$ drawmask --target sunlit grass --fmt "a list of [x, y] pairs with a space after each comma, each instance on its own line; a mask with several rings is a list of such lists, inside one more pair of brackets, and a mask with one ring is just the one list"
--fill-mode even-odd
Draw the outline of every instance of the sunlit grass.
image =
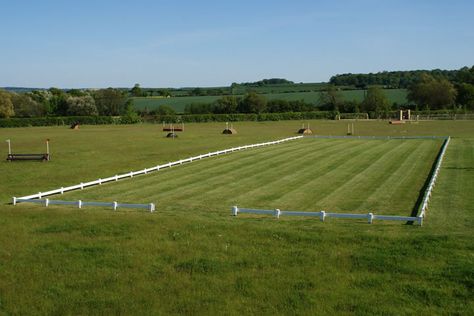
[[[365, 221], [333, 219], [322, 223], [318, 219], [250, 216], [231, 217], [229, 207], [217, 208], [215, 201], [240, 202], [243, 197], [257, 206], [274, 202], [279, 205], [295, 200], [304, 211], [312, 205], [311, 198], [299, 200], [299, 191], [292, 191], [269, 172], [270, 166], [281, 168], [282, 175], [295, 173], [294, 179], [286, 178], [293, 189], [300, 180], [314, 192], [325, 192], [328, 201], [365, 194], [364, 201], [352, 201], [354, 207], [367, 208], [388, 190], [404, 197], [418, 177], [417, 172], [430, 163], [426, 156], [440, 145], [436, 142], [393, 141], [393, 145], [355, 141], [348, 149], [346, 142], [303, 140], [333, 158], [326, 159], [316, 151], [309, 154], [296, 143], [240, 153], [184, 166], [156, 174], [132, 179], [144, 184], [133, 193], [144, 200], [156, 195], [159, 209], [156, 213], [132, 210], [115, 212], [100, 208], [78, 209], [67, 207], [42, 208], [29, 205], [7, 206], [11, 196], [27, 194], [139, 169], [209, 151], [294, 135], [300, 122], [276, 122], [272, 123], [246, 123], [238, 126], [238, 137], [222, 137], [220, 124], [193, 125], [176, 141], [165, 139], [157, 126], [84, 127], [78, 131], [59, 128], [1, 129], [0, 138], [11, 138], [17, 151], [42, 150], [41, 140], [52, 138], [53, 161], [46, 163], [0, 163], [0, 228], [0, 314], [239, 314], [466, 314], [473, 311], [474, 196], [471, 191], [474, 184], [474, 124], [470, 122], [422, 122], [417, 125], [391, 126], [384, 122], [356, 122], [356, 133], [363, 135], [455, 135], [449, 146], [423, 227], [380, 221], [370, 226]], [[346, 128], [345, 122], [314, 121], [310, 124], [320, 134], [344, 135]], [[364, 162], [367, 158], [373, 162], [368, 167], [384, 173], [373, 178], [378, 185], [364, 188], [361, 176], [346, 181], [344, 174], [364, 174]], [[321, 166], [301, 163], [301, 168], [295, 170], [284, 158], [298, 160], [307, 153], [314, 160], [323, 159]], [[340, 191], [311, 180], [325, 172], [337, 181]], [[275, 183], [255, 191], [247, 186], [261, 178]], [[126, 197], [127, 180], [116, 184], [124, 188], [121, 196]], [[229, 199], [227, 189], [239, 197], [239, 201]], [[389, 211], [390, 196], [380, 209]], [[205, 176], [212, 180], [209, 184], [198, 181]], [[348, 153], [343, 157], [337, 157], [338, 150]], [[201, 173], [201, 163], [210, 171]], [[245, 176], [249, 181], [239, 187]], [[329, 168], [333, 164], [344, 169]], [[106, 184], [99, 190], [109, 190]]]

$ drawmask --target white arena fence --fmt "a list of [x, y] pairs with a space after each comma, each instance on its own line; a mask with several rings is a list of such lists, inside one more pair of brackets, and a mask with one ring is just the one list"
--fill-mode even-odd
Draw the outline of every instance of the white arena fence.
[[383, 140], [392, 139], [442, 139], [444, 140], [434, 166], [435, 166], [431, 174], [430, 173], [429, 183], [424, 193], [422, 202], [417, 216], [405, 216], [383, 215], [377, 215], [373, 213], [361, 214], [339, 213], [334, 213], [322, 211], [318, 212], [309, 212], [281, 211], [280, 209], [270, 210], [266, 210], [242, 208], [235, 206], [232, 207], [232, 213], [235, 217], [240, 213], [247, 213], [265, 215], [272, 215], [278, 218], [283, 215], [286, 216], [308, 216], [319, 217], [323, 222], [326, 217], [361, 219], [367, 219], [370, 224], [375, 220], [386, 220], [399, 221], [416, 222], [421, 225], [423, 224], [423, 220], [426, 215], [430, 198], [438, 176], [445, 153], [450, 141], [450, 136], [364, 136], [333, 136], [313, 135], [311, 136], [304, 136], [306, 137], [330, 139], [379, 139]]
[[436, 183], [440, 168], [445, 155], [445, 153], [450, 141], [450, 137], [446, 137], [444, 142], [442, 146], [439, 154], [436, 161], [435, 166], [430, 178], [429, 183], [424, 193], [423, 199], [420, 208], [418, 216], [422, 217], [426, 217], [426, 212], [428, 208], [429, 200], [432, 194], [433, 189]]
[[445, 140], [449, 138], [449, 136], [346, 136], [318, 135], [309, 135], [307, 136], [303, 136], [306, 137], [310, 138], [333, 139], [356, 139], [379, 140], [392, 140], [390, 139], [399, 140], [423, 139], [441, 139]]
[[13, 204], [15, 205], [20, 202], [25, 203], [34, 203], [41, 204], [47, 207], [50, 205], [68, 205], [77, 206], [78, 208], [82, 208], [87, 206], [110, 207], [114, 209], [112, 210], [116, 210], [119, 208], [133, 208], [146, 209], [151, 212], [155, 211], [155, 203], [143, 204], [137, 204], [119, 203], [115, 201], [113, 202], [97, 202], [77, 200], [77, 201], [52, 200], [47, 198], [45, 199], [31, 199], [17, 198], [13, 198]]
[[377, 215], [373, 213], [362, 214], [340, 213], [327, 212], [323, 211], [317, 212], [286, 211], [284, 211], [279, 209], [269, 210], [256, 209], [240, 208], [236, 206], [232, 206], [232, 215], [236, 216], [240, 213], [246, 213], [264, 215], [270, 215], [279, 218], [282, 216], [302, 216], [317, 217], [324, 222], [326, 218], [332, 217], [335, 218], [363, 219], [367, 220], [371, 225], [374, 220], [381, 220], [404, 221], [411, 221], [418, 222], [421, 226], [423, 221], [423, 217], [419, 216], [415, 217], [407, 216], [381, 215]]
[[41, 199], [44, 197], [59, 194], [63, 194], [66, 192], [81, 189], [88, 187], [99, 185], [109, 182], [117, 181], [126, 178], [131, 178], [138, 175], [146, 174], [175, 166], [200, 160], [206, 158], [230, 153], [243, 150], [279, 144], [289, 141], [303, 138], [303, 136], [295, 136], [274, 141], [260, 143], [235, 147], [223, 150], [211, 152], [204, 154], [156, 166], [136, 171], [130, 171], [129, 173], [117, 175], [106, 178], [101, 178], [97, 180], [78, 184], [66, 187], [64, 187], [44, 192], [39, 192], [35, 194], [19, 197], [13, 197], [13, 204], [24, 202], [29, 202], [34, 199]]
[[450, 141], [450, 137], [442, 136], [334, 136], [312, 135], [310, 136], [295, 136], [274, 141], [241, 146], [200, 155], [137, 171], [132, 171], [128, 173], [88, 182], [82, 183], [75, 185], [21, 197], [13, 197], [13, 204], [28, 202], [44, 204], [46, 206], [55, 204], [66, 205], [76, 205], [80, 208], [84, 206], [99, 206], [112, 207], [116, 210], [118, 207], [131, 208], [142, 208], [149, 209], [152, 213], [155, 209], [154, 203], [146, 204], [128, 204], [113, 202], [96, 202], [74, 201], [66, 201], [42, 199], [44, 197], [84, 188], [118, 180], [157, 171], [186, 163], [188, 163], [206, 158], [248, 149], [279, 144], [289, 141], [303, 138], [304, 137], [330, 139], [377, 139], [381, 140], [394, 139], [444, 139], [444, 141], [437, 159], [427, 187], [424, 193], [423, 199], [417, 216], [404, 216], [376, 215], [372, 213], [364, 214], [350, 214], [322, 212], [295, 212], [275, 210], [269, 210], [239, 209], [235, 207], [238, 211], [233, 214], [239, 213], [272, 214], [278, 217], [282, 215], [295, 216], [316, 216], [324, 220], [325, 217], [367, 219], [371, 223], [374, 219], [383, 220], [416, 221], [421, 225], [428, 209], [429, 200], [432, 194], [447, 147]]

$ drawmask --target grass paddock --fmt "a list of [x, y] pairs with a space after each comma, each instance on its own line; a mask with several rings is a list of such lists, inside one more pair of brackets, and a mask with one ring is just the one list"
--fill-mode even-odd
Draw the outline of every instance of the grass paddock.
[[[474, 123], [467, 121], [445, 121], [392, 126], [384, 122], [355, 122], [356, 135], [453, 135], [443, 163], [423, 227], [381, 222], [369, 225], [362, 221], [335, 219], [322, 223], [314, 219], [292, 217], [277, 219], [255, 216], [233, 218], [227, 205], [223, 211], [217, 208], [217, 201], [228, 203], [247, 200], [253, 203], [300, 203], [301, 208], [309, 209], [313, 201], [306, 191], [291, 190], [278, 180], [279, 174], [270, 172], [272, 166], [294, 175], [294, 183], [305, 180], [310, 193], [327, 190], [326, 194], [362, 209], [388, 192], [398, 192], [402, 197], [400, 211], [413, 204], [412, 189], [417, 188], [418, 170], [425, 170], [432, 162], [432, 154], [440, 146], [435, 142], [398, 141], [394, 147], [386, 143], [375, 146], [356, 141], [349, 147], [346, 142], [306, 140], [302, 142], [234, 154], [134, 179], [129, 184], [125, 181], [103, 187], [70, 194], [110, 194], [110, 198], [127, 198], [129, 190], [143, 199], [156, 196], [159, 210], [153, 214], [141, 211], [113, 211], [96, 208], [77, 209], [57, 206], [46, 209], [27, 204], [9, 205], [10, 198], [139, 169], [205, 152], [294, 135], [301, 122], [241, 123], [235, 125], [240, 134], [229, 136], [221, 135], [223, 124], [189, 124], [177, 140], [166, 139], [157, 125], [115, 126], [83, 126], [78, 132], [62, 127], [0, 129], [0, 138], [11, 139], [14, 152], [43, 151], [43, 139], [51, 138], [52, 162], [0, 162], [0, 314], [291, 314], [471, 314], [473, 310], [474, 261], [473, 254], [474, 196], [471, 191], [474, 184]], [[343, 175], [379, 167], [382, 175], [371, 188], [363, 187], [357, 179], [344, 187]], [[311, 121], [312, 128], [317, 134], [344, 135], [347, 122]], [[295, 168], [284, 159], [304, 160], [306, 146], [335, 154], [324, 158], [314, 149], [311, 159], [320, 159], [322, 163]], [[332, 164], [342, 167], [332, 169], [334, 183], [311, 181]], [[400, 176], [396, 169], [414, 161], [415, 169]], [[250, 180], [270, 181], [270, 185], [255, 189]], [[393, 196], [387, 196], [386, 206], [371, 204], [388, 212]], [[201, 163], [214, 173], [199, 174]], [[243, 200], [232, 201], [225, 187]], [[204, 183], [194, 182], [204, 176], [211, 180]], [[348, 157], [338, 160], [339, 149]], [[361, 201], [350, 199], [360, 195], [365, 196]]]

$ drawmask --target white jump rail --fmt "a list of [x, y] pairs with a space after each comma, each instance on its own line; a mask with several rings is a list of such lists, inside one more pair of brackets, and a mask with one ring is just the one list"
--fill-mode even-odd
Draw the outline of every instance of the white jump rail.
[[381, 220], [404, 221], [409, 221], [418, 222], [421, 226], [424, 219], [420, 216], [415, 217], [407, 216], [381, 215], [377, 215], [372, 213], [362, 214], [339, 213], [327, 212], [323, 211], [317, 212], [286, 211], [281, 211], [280, 209], [268, 210], [241, 208], [237, 206], [233, 206], [231, 209], [233, 216], [237, 216], [240, 213], [245, 213], [263, 215], [270, 215], [279, 218], [282, 216], [302, 216], [317, 217], [324, 222], [326, 218], [332, 217], [335, 218], [363, 219], [367, 219], [368, 223], [372, 224], [374, 220]]
[[113, 202], [103, 202], [85, 201], [79, 200], [75, 201], [53, 200], [47, 199], [49, 198], [43, 199], [34, 199], [14, 198], [13, 203], [15, 205], [18, 203], [34, 203], [41, 204], [47, 207], [50, 205], [71, 205], [79, 207], [77, 208], [82, 208], [88, 206], [110, 207], [116, 210], [119, 208], [133, 208], [146, 209], [151, 212], [155, 211], [155, 203], [143, 204], [135, 204], [119, 203], [115, 201]]
[[84, 182], [74, 185], [60, 188], [44, 192], [39, 192], [35, 194], [19, 197], [13, 197], [14, 204], [21, 202], [25, 202], [25, 200], [40, 199], [44, 197], [56, 194], [63, 194], [66, 192], [81, 189], [81, 190], [90, 186], [101, 185], [108, 182], [117, 181], [121, 179], [133, 177], [139, 175], [146, 174], [186, 163], [188, 163], [210, 157], [234, 152], [252, 148], [280, 144], [289, 141], [303, 138], [303, 136], [295, 136], [274, 141], [260, 143], [241, 146], [199, 155], [176, 161], [163, 164], [137, 171], [131, 171], [127, 173], [99, 179], [94, 181]]
[[447, 137], [444, 142], [441, 149], [436, 162], [433, 173], [432, 174], [428, 185], [425, 191], [418, 216], [423, 218], [426, 216], [426, 212], [428, 208], [429, 200], [432, 194], [441, 166], [446, 151], [450, 141], [450, 137]]

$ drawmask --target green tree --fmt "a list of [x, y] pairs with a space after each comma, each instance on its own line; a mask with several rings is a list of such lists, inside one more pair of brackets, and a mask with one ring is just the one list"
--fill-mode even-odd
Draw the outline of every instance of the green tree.
[[159, 95], [165, 97], [170, 97], [171, 95], [170, 91], [167, 89], [159, 89], [158, 92]]
[[19, 117], [35, 117], [42, 116], [46, 114], [45, 107], [41, 104], [32, 99], [29, 95], [25, 94], [15, 94], [17, 93], [11, 95], [11, 100], [13, 104], [15, 115]]
[[457, 92], [452, 83], [445, 79], [437, 79], [430, 75], [424, 74], [418, 82], [409, 87], [408, 92], [408, 99], [416, 103], [421, 106], [430, 108], [431, 110], [442, 109], [454, 105]]
[[364, 99], [361, 105], [363, 110], [367, 112], [371, 112], [375, 114], [375, 117], [379, 118], [384, 117], [388, 117], [388, 113], [390, 110], [390, 104], [382, 89], [376, 86], [373, 86], [368, 88]]
[[51, 100], [53, 96], [51, 92], [47, 90], [34, 90], [27, 94], [29, 97], [41, 105], [44, 110], [45, 114], [54, 114], [51, 103]]
[[468, 109], [473, 110], [474, 110], [474, 85], [472, 84], [463, 83], [457, 86], [457, 92], [456, 103], [463, 106]]
[[83, 96], [71, 96], [66, 99], [68, 105], [68, 109], [67, 114], [77, 116], [93, 116], [98, 115], [98, 111], [93, 98], [88, 95]]
[[325, 91], [321, 91], [320, 94], [319, 98], [320, 98], [319, 102], [318, 102], [321, 108], [326, 110], [333, 111], [337, 111], [341, 110], [339, 108], [342, 102], [342, 96], [338, 90], [333, 84], [329, 84], [326, 90]]
[[162, 115], [175, 115], [176, 113], [176, 111], [174, 109], [167, 105], [160, 105], [157, 110], [156, 109], [157, 114]]
[[78, 97], [80, 97], [88, 95], [88, 93], [82, 90], [78, 89], [71, 89], [67, 91], [67, 94], [71, 96]]
[[63, 90], [57, 88], [51, 87], [48, 92], [52, 95], [50, 99], [49, 98], [50, 110], [51, 112], [57, 115], [67, 115], [67, 110], [68, 106], [66, 100], [67, 96], [64, 92]]
[[470, 67], [472, 68], [464, 67], [462, 68], [458, 71], [456, 80], [461, 83], [465, 83], [474, 84], [474, 66]]
[[101, 89], [94, 92], [93, 96], [99, 115], [120, 115], [124, 110], [127, 100], [126, 96], [119, 90], [111, 88]]
[[255, 92], [249, 92], [239, 103], [238, 107], [238, 111], [241, 113], [261, 113], [265, 111], [266, 109], [267, 101], [265, 97], [260, 95]]
[[196, 96], [201, 96], [205, 95], [205, 91], [202, 89], [198, 87], [196, 88], [195, 88], [191, 91], [191, 95]]
[[14, 109], [13, 104], [11, 100], [11, 96], [7, 91], [1, 90], [0, 91], [0, 118], [8, 118], [14, 115]]
[[135, 110], [132, 99], [128, 99], [125, 103], [122, 111], [121, 121], [122, 123], [131, 124], [138, 123], [142, 121], [141, 118]]
[[139, 97], [144, 96], [144, 92], [142, 90], [139, 84], [137, 82], [132, 89], [130, 91], [131, 95], [135, 97]]
[[237, 112], [238, 102], [238, 98], [234, 96], [224, 96], [217, 100], [216, 101], [216, 106], [215, 111], [218, 113], [226, 114], [235, 113]]

